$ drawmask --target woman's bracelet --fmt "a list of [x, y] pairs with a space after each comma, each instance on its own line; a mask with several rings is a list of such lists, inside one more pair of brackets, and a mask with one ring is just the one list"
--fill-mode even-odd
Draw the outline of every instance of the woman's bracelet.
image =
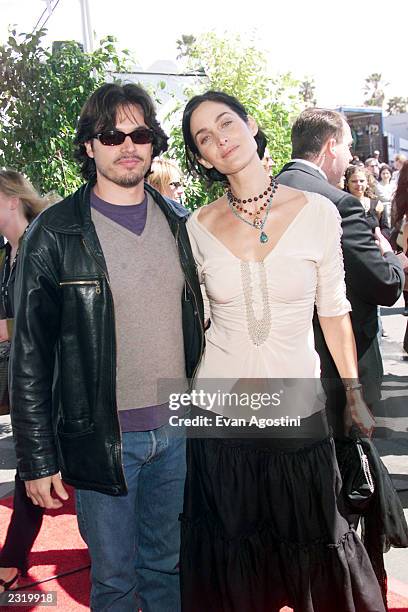
[[358, 382], [345, 382], [344, 385], [345, 391], [348, 392], [352, 391], [361, 390], [362, 388], [362, 384]]

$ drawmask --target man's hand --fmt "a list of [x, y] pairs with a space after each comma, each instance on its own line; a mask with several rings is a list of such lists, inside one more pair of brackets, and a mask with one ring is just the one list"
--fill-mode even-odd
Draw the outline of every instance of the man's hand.
[[375, 211], [378, 215], [381, 215], [383, 213], [384, 209], [384, 204], [380, 201], [376, 204]]
[[374, 231], [375, 236], [375, 240], [379, 248], [382, 255], [383, 255], [388, 252], [393, 252], [392, 246], [391, 245], [387, 239], [383, 236], [379, 227], [376, 227]]
[[9, 340], [9, 336], [6, 319], [0, 319], [0, 342], [7, 340]]
[[27, 495], [31, 500], [33, 504], [48, 509], [58, 509], [64, 504], [58, 499], [51, 495], [52, 491], [54, 491], [58, 497], [65, 501], [68, 500], [69, 496], [63, 485], [62, 481], [58, 473], [55, 475], [25, 482], [26, 491]]

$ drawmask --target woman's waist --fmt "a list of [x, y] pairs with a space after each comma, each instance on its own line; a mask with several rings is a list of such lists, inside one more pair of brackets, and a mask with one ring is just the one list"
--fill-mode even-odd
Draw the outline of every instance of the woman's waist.
[[231, 433], [231, 428], [237, 428], [248, 427], [249, 435], [298, 436], [303, 437], [310, 428], [302, 428], [312, 415], [319, 415], [318, 420], [326, 421], [325, 412], [325, 396], [319, 381], [289, 381], [244, 379], [233, 381], [208, 380], [198, 379], [191, 393], [191, 398], [193, 405], [207, 415], [206, 426], [209, 421], [213, 428], [220, 431], [222, 436], [226, 432]]
[[[282, 375], [256, 376], [249, 373], [244, 373], [239, 376], [230, 376], [226, 373], [218, 372], [218, 376], [204, 376], [205, 372], [200, 369], [194, 382], [193, 387], [204, 408], [230, 407], [233, 411], [243, 407], [249, 406], [256, 411], [260, 411], [272, 416], [280, 416], [294, 413], [299, 406], [305, 406], [304, 414], [310, 414], [309, 406], [318, 405], [320, 410], [325, 402], [325, 395], [320, 378], [315, 376], [301, 377]], [[206, 401], [211, 397], [211, 402]]]
[[205, 338], [212, 339], [217, 343], [225, 342], [231, 338], [240, 343], [245, 342], [256, 334], [261, 334], [263, 338], [279, 344], [283, 342], [289, 344], [307, 342], [313, 330], [312, 323], [312, 318], [313, 310], [306, 316], [301, 318], [296, 316], [284, 317], [272, 312], [267, 316], [258, 318], [254, 317], [248, 318], [240, 316], [220, 316], [211, 311], [210, 320], [211, 324]]
[[256, 325], [250, 329], [245, 328], [242, 323], [239, 329], [221, 327], [212, 322], [206, 334], [206, 346], [205, 355], [220, 354], [233, 358], [240, 362], [247, 359], [251, 356], [257, 356], [261, 359], [277, 360], [287, 363], [299, 362], [300, 360], [309, 361], [315, 360], [316, 355], [313, 330], [310, 324], [302, 330], [284, 329], [280, 327], [271, 327], [265, 330], [260, 326]]

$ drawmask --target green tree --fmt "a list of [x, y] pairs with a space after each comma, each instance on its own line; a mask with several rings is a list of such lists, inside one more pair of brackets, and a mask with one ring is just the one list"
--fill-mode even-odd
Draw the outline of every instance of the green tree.
[[398, 96], [389, 99], [387, 103], [387, 112], [389, 115], [393, 115], [402, 113], [406, 113], [408, 108], [408, 98], [405, 98]]
[[53, 54], [41, 46], [41, 40], [45, 34], [45, 29], [35, 33], [18, 35], [13, 30], [6, 44], [0, 46], [0, 79], [2, 84], [0, 94], [0, 165], [10, 167], [26, 174], [41, 192], [56, 191], [62, 196], [73, 191], [81, 182], [77, 166], [72, 157], [74, 131], [81, 107], [90, 94], [105, 80], [109, 71], [118, 72], [125, 70], [129, 57], [128, 51], [117, 52], [114, 38], [108, 37], [101, 41], [99, 47], [91, 54], [83, 53], [78, 44], [73, 41], [61, 43]]
[[385, 97], [385, 89], [389, 84], [383, 82], [381, 73], [371, 73], [365, 80], [364, 90], [364, 94], [366, 97], [364, 104], [366, 106], [375, 106], [382, 107], [384, 103]]
[[[291, 150], [290, 135], [291, 120], [300, 109], [299, 84], [289, 73], [274, 78], [268, 76], [267, 59], [265, 54], [253, 45], [245, 45], [239, 36], [228, 36], [220, 37], [213, 33], [207, 33], [194, 40], [186, 37], [189, 44], [184, 46], [184, 56], [188, 62], [188, 68], [193, 72], [204, 71], [205, 77], [197, 78], [195, 84], [184, 91], [187, 99], [208, 89], [220, 90], [237, 97], [267, 136], [269, 150], [278, 170], [290, 157]], [[192, 209], [209, 202], [222, 193], [222, 186], [216, 185], [209, 188], [198, 180], [194, 180], [187, 178], [186, 201]], [[167, 118], [172, 124], [169, 154], [177, 159], [181, 166], [185, 171], [184, 148], [181, 132], [181, 104], [179, 102]]]

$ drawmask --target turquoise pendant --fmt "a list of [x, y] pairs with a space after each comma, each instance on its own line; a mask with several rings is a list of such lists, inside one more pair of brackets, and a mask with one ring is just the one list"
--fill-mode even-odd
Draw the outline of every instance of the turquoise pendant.
[[268, 237], [266, 233], [262, 231], [260, 235], [260, 242], [264, 244], [268, 242]]

